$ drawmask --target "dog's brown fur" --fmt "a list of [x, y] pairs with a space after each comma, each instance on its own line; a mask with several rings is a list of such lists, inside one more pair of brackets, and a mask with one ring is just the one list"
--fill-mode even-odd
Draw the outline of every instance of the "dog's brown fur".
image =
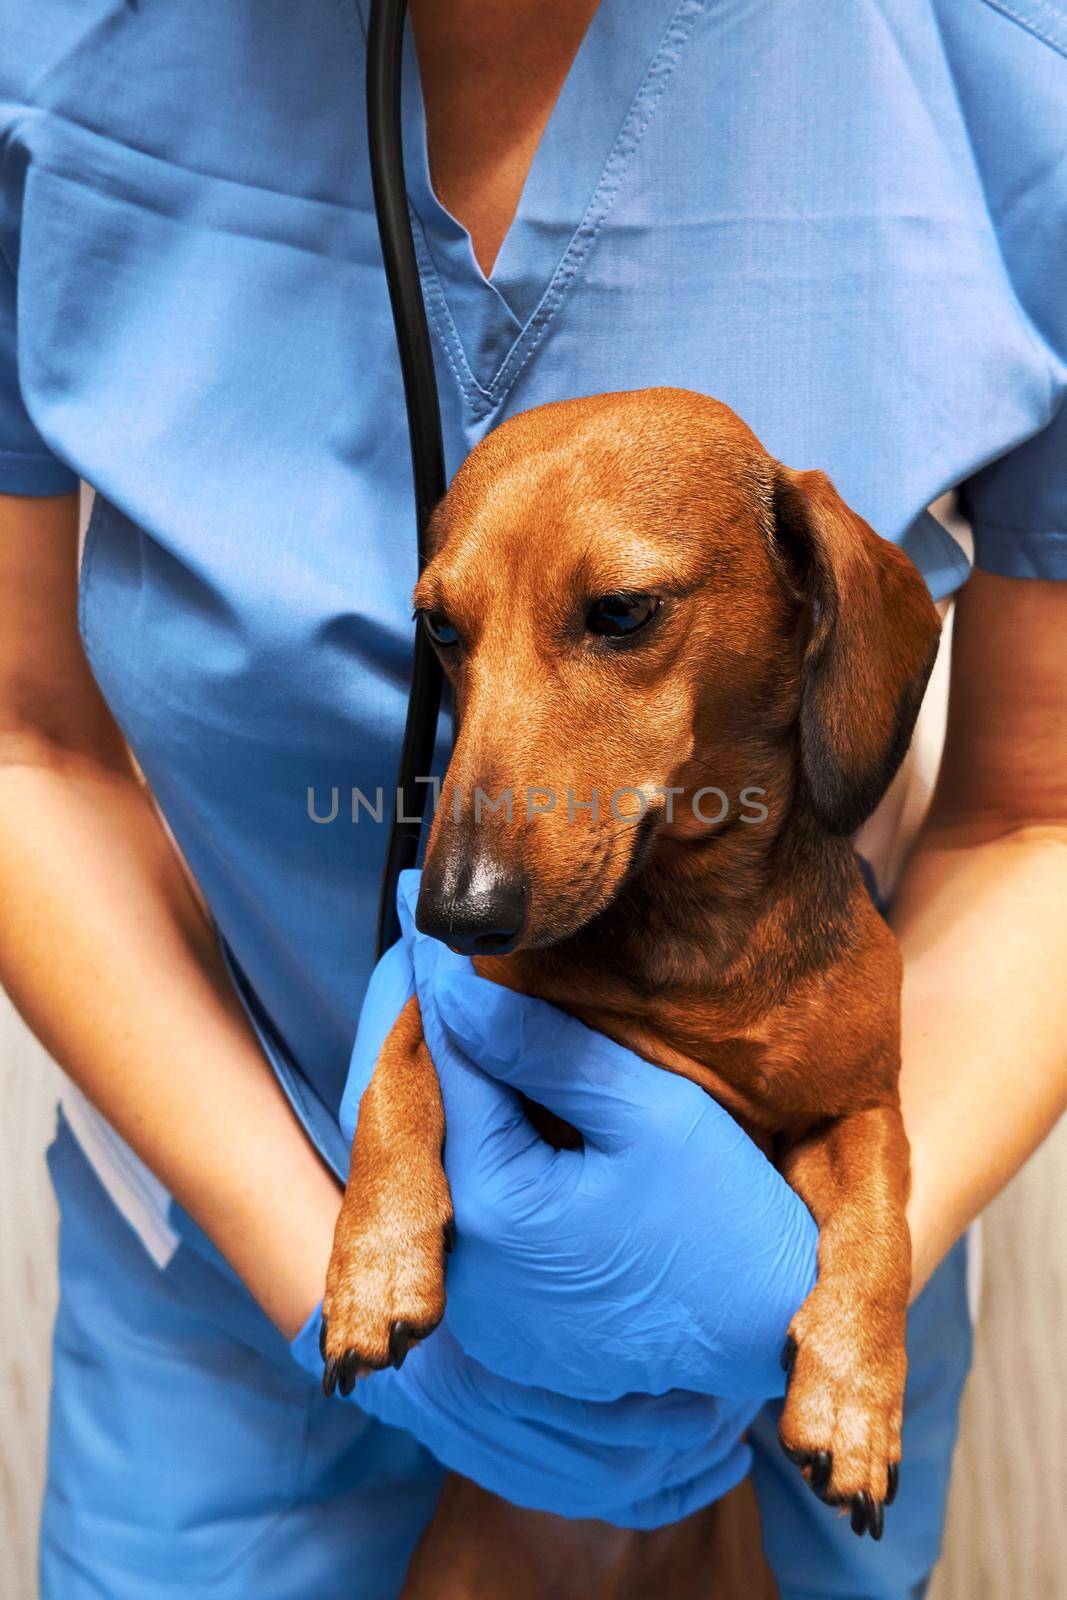
[[761, 1553], [758, 1510], [752, 1482], [748, 1478], [703, 1512], [665, 1529], [635, 1533], [588, 1519], [565, 1519], [544, 1513], [521, 1511], [463, 1478], [448, 1477], [437, 1510], [413, 1556], [403, 1592], [404, 1600], [543, 1600], [547, 1597], [609, 1600], [776, 1600], [777, 1588]]
[[[906, 749], [938, 640], [938, 616], [912, 563], [847, 508], [823, 474], [784, 469], [725, 405], [666, 388], [547, 405], [507, 422], [471, 453], [433, 519], [432, 557], [415, 590], [419, 609], [449, 617], [462, 641], [441, 653], [455, 693], [460, 729], [429, 843], [421, 894], [442, 897], [474, 860], [524, 873], [530, 892], [516, 952], [475, 960], [484, 976], [551, 1001], [657, 1064], [693, 1079], [730, 1110], [773, 1157], [820, 1224], [818, 1283], [790, 1327], [792, 1362], [781, 1440], [813, 1485], [877, 1534], [899, 1461], [910, 1250], [907, 1226], [908, 1150], [898, 1105], [900, 962], [894, 940], [867, 895], [848, 838], [881, 797]], [[442, 1231], [450, 1210], [440, 1162], [442, 1119], [436, 1081], [413, 1001], [389, 1037], [361, 1111], [325, 1298], [327, 1375], [350, 1384], [360, 1370], [385, 1364], [434, 1327], [445, 1309]], [[615, 591], [662, 596], [660, 612], [630, 647], [614, 649], [584, 630], [591, 602]], [[585, 800], [630, 788], [679, 791], [644, 824], [572, 806], [529, 817], [523, 801], [530, 786]], [[704, 824], [692, 816], [692, 795], [712, 784], [733, 801], [723, 821]], [[470, 816], [477, 789], [515, 792], [514, 812]], [[759, 788], [767, 821], [744, 823], [739, 797]]]

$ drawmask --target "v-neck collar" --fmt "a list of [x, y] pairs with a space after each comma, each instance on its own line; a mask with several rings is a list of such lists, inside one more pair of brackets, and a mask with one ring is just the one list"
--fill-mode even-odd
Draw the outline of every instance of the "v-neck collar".
[[470, 409], [476, 417], [487, 417], [501, 404], [578, 274], [623, 182], [628, 165], [652, 117], [696, 21], [708, 0], [601, 0], [568, 73], [536, 151], [513, 218], [489, 278], [478, 264], [467, 229], [437, 200], [430, 174], [425, 113], [414, 42], [409, 24], [405, 40], [403, 96], [405, 166], [412, 220], [428, 315]]

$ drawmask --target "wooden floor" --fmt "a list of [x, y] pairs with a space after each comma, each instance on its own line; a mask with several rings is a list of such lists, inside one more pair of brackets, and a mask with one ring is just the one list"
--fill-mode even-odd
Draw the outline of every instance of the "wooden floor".
[[[1067, 1496], [1067, 1378], [1064, 1373], [1067, 1321], [1067, 1121], [987, 1216], [984, 1289], [975, 1367], [967, 1395], [964, 1426], [959, 1446], [945, 1554], [929, 1600], [1067, 1600], [1067, 1573], [1062, 1532]], [[51, 1133], [58, 1078], [55, 1068], [27, 1035], [0, 994], [0, 1600], [34, 1600], [36, 1593], [34, 1543], [44, 1465], [50, 1324], [55, 1296], [54, 1209], [41, 1156]]]

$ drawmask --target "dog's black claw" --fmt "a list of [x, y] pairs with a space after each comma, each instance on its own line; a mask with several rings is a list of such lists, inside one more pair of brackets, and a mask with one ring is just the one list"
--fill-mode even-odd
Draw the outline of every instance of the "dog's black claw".
[[342, 1396], [346, 1398], [351, 1395], [357, 1381], [360, 1364], [359, 1354], [353, 1350], [348, 1350], [342, 1358], [339, 1366], [338, 1379], [338, 1387]]
[[445, 1253], [450, 1254], [453, 1252], [456, 1241], [456, 1226], [454, 1216], [446, 1222], [443, 1229], [443, 1238]]
[[334, 1357], [328, 1357], [325, 1362], [322, 1381], [323, 1392], [328, 1397], [332, 1396], [337, 1385], [338, 1369], [338, 1363]]
[[887, 1474], [887, 1490], [885, 1498], [885, 1506], [891, 1506], [896, 1498], [899, 1486], [900, 1468], [899, 1463], [893, 1462], [888, 1465]]
[[831, 1506], [837, 1506], [840, 1502], [839, 1497], [830, 1493], [828, 1484], [815, 1481], [814, 1477], [809, 1473], [808, 1484], [813, 1494], [824, 1504]]
[[833, 1469], [833, 1452], [828, 1450], [810, 1451], [789, 1446], [780, 1436], [779, 1441], [786, 1456], [795, 1465], [808, 1473], [807, 1480], [812, 1491], [820, 1500], [829, 1505], [837, 1505], [839, 1501], [838, 1497], [829, 1495], [828, 1488]]
[[412, 1345], [418, 1336], [412, 1324], [406, 1320], [398, 1320], [391, 1325], [389, 1340], [389, 1362], [393, 1368], [400, 1369]]
[[877, 1541], [882, 1538], [884, 1527], [884, 1511], [883, 1502], [879, 1500], [874, 1500], [870, 1508], [868, 1524], [868, 1531], [872, 1539]]
[[327, 1350], [326, 1346], [327, 1340], [328, 1325], [327, 1318], [323, 1315], [320, 1322], [319, 1345], [320, 1354], [324, 1362], [327, 1358]]
[[825, 1491], [829, 1484], [833, 1468], [833, 1456], [831, 1451], [822, 1450], [812, 1453], [810, 1460], [810, 1480], [811, 1486], [817, 1493]]
[[797, 1353], [797, 1342], [791, 1333], [787, 1338], [781, 1352], [780, 1361], [782, 1369], [787, 1373], [791, 1372]]
[[870, 1496], [865, 1491], [853, 1497], [851, 1504], [851, 1529], [858, 1535], [862, 1535], [867, 1530], [869, 1518], [873, 1509]]

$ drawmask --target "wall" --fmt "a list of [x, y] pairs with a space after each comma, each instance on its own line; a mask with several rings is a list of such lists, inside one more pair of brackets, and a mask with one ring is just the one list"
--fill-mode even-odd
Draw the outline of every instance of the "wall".
[[31, 1600], [36, 1594], [34, 1545], [44, 1466], [51, 1323], [56, 1295], [55, 1248], [56, 1211], [42, 1156], [51, 1135], [59, 1077], [57, 1069], [27, 1032], [0, 991], [0, 1600]]

